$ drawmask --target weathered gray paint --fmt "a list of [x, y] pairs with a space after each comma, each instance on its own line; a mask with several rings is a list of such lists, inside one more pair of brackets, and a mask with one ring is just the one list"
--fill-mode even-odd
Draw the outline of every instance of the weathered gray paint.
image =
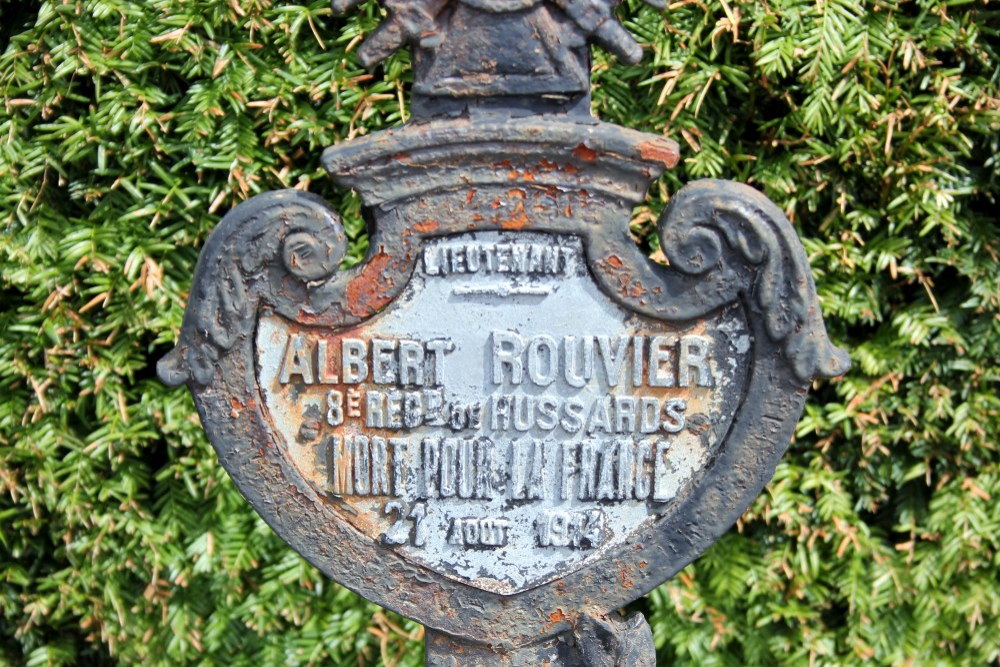
[[[416, 48], [415, 122], [327, 149], [322, 160], [336, 182], [359, 191], [373, 219], [369, 257], [358, 266], [340, 272], [346, 241], [339, 218], [320, 198], [297, 191], [272, 192], [249, 200], [226, 215], [202, 251], [179, 344], [158, 366], [161, 379], [191, 387], [207, 433], [242, 494], [285, 540], [325, 573], [363, 595], [428, 626], [428, 664], [652, 664], [652, 637], [640, 615], [621, 620], [614, 611], [664, 581], [700, 554], [737, 519], [769, 479], [792, 434], [811, 379], [842, 374], [849, 361], [826, 337], [805, 255], [784, 215], [758, 191], [736, 183], [708, 180], [690, 184], [674, 195], [657, 228], [668, 266], [648, 260], [628, 236], [629, 215], [653, 180], [679, 160], [676, 142], [595, 121], [587, 112], [588, 90], [577, 69], [588, 64], [586, 41], [596, 40], [630, 59], [638, 56], [604, 0], [426, 0], [388, 3], [391, 20], [365, 44], [361, 55], [373, 62], [406, 42]], [[527, 53], [528, 33], [543, 24], [555, 49]], [[532, 422], [505, 421], [500, 405], [536, 405]], [[541, 58], [536, 78], [518, 73], [518, 58]], [[573, 428], [571, 403], [590, 416], [588, 426]], [[645, 424], [635, 406], [655, 406]]]
[[[528, 232], [478, 232], [428, 240], [423, 248], [426, 257], [476, 255], [469, 251], [554, 249], [561, 252], [550, 268], [516, 273], [503, 259], [482, 262], [473, 273], [465, 263], [445, 275], [436, 260], [420, 261], [402, 295], [366, 324], [363, 339], [380, 347], [365, 354], [365, 382], [344, 384], [341, 342], [354, 336], [326, 337], [272, 315], [260, 318], [256, 339], [258, 378], [268, 416], [285, 443], [287, 458], [314, 490], [351, 506], [344, 516], [372, 539], [384, 539], [398, 522], [384, 509], [396, 499], [408, 510], [420, 506], [419, 527], [402, 521], [409, 533], [395, 552], [468, 585], [502, 593], [518, 592], [600, 558], [645, 523], [666, 514], [697, 479], [729, 427], [749, 372], [749, 332], [738, 308], [729, 308], [684, 328], [636, 315], [613, 301], [596, 286], [586, 268], [579, 239]], [[368, 483], [372, 452], [353, 457], [347, 447], [356, 441], [351, 431], [377, 437], [383, 476], [391, 479], [395, 460], [404, 461], [403, 488], [376, 495], [360, 494], [345, 494], [331, 484], [330, 446], [340, 452], [340, 474], [353, 478], [359, 464]], [[432, 363], [421, 376], [378, 340], [418, 349], [423, 362], [435, 359], [420, 342], [442, 341], [441, 382], [435, 381]], [[387, 401], [410, 401], [397, 423], [423, 418], [426, 423], [405, 428], [377, 428], [389, 420]], [[481, 426], [458, 429], [449, 426], [449, 407], [478, 410]], [[426, 438], [436, 457], [432, 481], [440, 489], [428, 499], [422, 491], [430, 464], [421, 448]], [[407, 382], [376, 382], [373, 358], [377, 356], [395, 378]], [[359, 417], [344, 415], [351, 390], [369, 398], [357, 400]], [[488, 498], [476, 488], [484, 469], [482, 453], [489, 459]], [[428, 419], [426, 392], [434, 392], [435, 417]], [[649, 378], [654, 350], [663, 370]], [[495, 361], [501, 361], [502, 383], [495, 382]], [[666, 387], [650, 386], [650, 379], [663, 383], [691, 385]], [[468, 473], [464, 492], [455, 476]], [[375, 416], [367, 420], [359, 414], [370, 406]], [[302, 436], [304, 421], [319, 423]], [[537, 465], [540, 489], [531, 482]]]

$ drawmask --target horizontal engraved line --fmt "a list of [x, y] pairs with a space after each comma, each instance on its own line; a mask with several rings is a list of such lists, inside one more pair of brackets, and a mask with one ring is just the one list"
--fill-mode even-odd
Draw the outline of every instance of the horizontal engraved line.
[[542, 296], [551, 294], [553, 290], [552, 286], [517, 286], [513, 287], [505, 285], [489, 285], [485, 286], [458, 286], [452, 289], [452, 293], [459, 296], [472, 295], [485, 295], [502, 296], [500, 297], [515, 295], [533, 295]]

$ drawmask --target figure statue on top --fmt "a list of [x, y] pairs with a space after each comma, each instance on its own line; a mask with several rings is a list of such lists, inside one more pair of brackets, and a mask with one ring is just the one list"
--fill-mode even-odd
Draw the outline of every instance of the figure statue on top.
[[[630, 65], [641, 60], [641, 48], [612, 13], [618, 0], [384, 0], [390, 16], [359, 48], [359, 57], [365, 66], [372, 66], [406, 44], [413, 44], [414, 87], [414, 109], [418, 116], [425, 105], [434, 110], [447, 106], [446, 100], [463, 100], [466, 105], [482, 98], [509, 97], [542, 98], [557, 105], [585, 110], [589, 102], [589, 42], [595, 42]], [[358, 4], [361, 0], [333, 0], [333, 8], [339, 14]], [[659, 0], [645, 0], [650, 4], [659, 7]]]

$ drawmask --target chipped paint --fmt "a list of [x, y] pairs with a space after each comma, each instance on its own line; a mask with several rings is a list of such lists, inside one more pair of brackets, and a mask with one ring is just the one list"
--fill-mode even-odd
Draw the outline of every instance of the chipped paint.
[[[429, 438], [457, 438], [456, 442], [489, 443], [504, 490], [492, 498], [422, 497], [418, 484], [396, 492], [349, 497], [354, 512], [343, 517], [376, 541], [391, 530], [395, 519], [383, 509], [396, 497], [408, 508], [421, 503], [426, 536], [394, 547], [398, 554], [466, 584], [499, 593], [513, 594], [598, 558], [665, 511], [695, 482], [731, 421], [749, 364], [748, 355], [735, 352], [732, 334], [747, 329], [732, 311], [711, 319], [727, 334], [712, 341], [716, 324], [679, 328], [636, 316], [614, 304], [591, 280], [578, 239], [526, 233], [478, 233], [424, 242], [424, 256], [436, 258], [421, 263], [400, 299], [366, 325], [336, 334], [299, 327], [275, 317], [262, 318], [256, 343], [259, 378], [274, 431], [283, 435], [286, 454], [320, 496], [330, 494], [330, 484], [342, 489], [351, 473], [351, 457], [343, 447], [336, 448], [337, 482], [330, 482], [329, 439], [345, 442], [357, 437], [406, 438], [405, 465], [418, 479], [427, 464], [420, 447]], [[449, 341], [451, 348], [441, 359], [440, 391], [443, 405], [477, 407], [479, 426], [415, 425], [408, 428], [383, 428], [385, 417], [366, 414], [369, 397], [378, 396], [379, 406], [392, 390], [372, 381], [374, 357], [369, 358], [368, 380], [346, 384], [338, 352], [348, 339], [368, 346], [370, 341]], [[561, 379], [549, 385], [495, 386], [488, 350], [497, 333], [527, 341], [539, 336], [588, 344], [578, 336], [591, 336], [594, 380], [578, 388]], [[532, 426], [517, 426], [515, 407], [489, 400], [491, 394], [523, 402], [545, 395], [555, 406], [570, 401], [597, 409], [595, 401], [610, 400], [609, 405], [630, 405], [639, 400], [680, 410], [653, 433], [637, 422], [645, 417], [635, 412], [623, 422], [600, 425], [604, 417], [594, 416], [594, 430], [586, 433], [554, 429], [540, 412]], [[461, 269], [447, 258], [459, 252], [500, 252], [513, 244], [534, 249], [555, 248], [564, 262], [557, 273], [493, 273], [484, 264], [473, 274], [467, 258]], [[587, 491], [567, 466], [598, 465], [581, 459], [585, 442], [604, 443], [592, 456], [616, 456], [603, 473], [593, 467], [594, 484], [609, 484], [609, 495], [623, 495], [617, 476], [625, 473], [617, 467], [643, 450], [647, 462], [629, 474], [641, 475], [646, 498], [590, 498], [597, 490]], [[569, 520], [600, 517], [601, 527], [581, 546], [553, 546], [539, 535], [539, 522], [552, 512]], [[693, 368], [680, 386], [657, 387], [654, 376], [676, 386], [678, 358], [653, 373], [651, 345], [665, 345], [658, 364], [679, 353], [676, 342], [691, 339], [704, 346], [704, 372]], [[527, 484], [528, 470], [518, 472], [517, 447], [544, 447], [538, 499], [509, 485]], [[624, 350], [640, 339], [639, 356], [621, 369], [620, 388], [597, 379], [611, 351], [599, 338]], [[504, 536], [478, 548], [454, 539], [456, 517], [470, 523], [468, 531], [503, 525]], [[340, 423], [302, 431], [306, 415], [329, 414], [330, 392], [338, 392]], [[567, 481], [577, 486], [572, 499], [563, 497]], [[387, 472], [397, 459], [379, 454]], [[585, 325], [577, 320], [576, 313], [588, 313]], [[563, 459], [567, 451], [573, 452], [574, 464]], [[628, 442], [628, 456], [616, 449]], [[717, 374], [734, 367], [730, 378]], [[355, 394], [353, 414], [347, 401]], [[332, 501], [334, 509], [347, 499]], [[508, 425], [497, 429], [497, 418]]]
[[392, 278], [385, 272], [393, 258], [380, 248], [365, 264], [362, 271], [346, 288], [347, 306], [350, 311], [359, 315], [366, 314], [380, 309], [391, 300], [386, 293], [392, 282]]
[[663, 139], [642, 142], [638, 146], [639, 154], [644, 159], [657, 161], [662, 163], [668, 168], [673, 168], [679, 162], [679, 147], [677, 143], [671, 140]]
[[[178, 346], [157, 365], [161, 379], [190, 386], [209, 437], [241, 493], [277, 532], [323, 572], [367, 598], [427, 625], [427, 664], [470, 665], [603, 664], [652, 665], [653, 637], [640, 614], [624, 619], [615, 611], [679, 571], [719, 538], [761, 491], [790, 439], [811, 379], [842, 374], [849, 361], [827, 338], [805, 255], [783, 213], [755, 189], [707, 179], [673, 192], [656, 228], [666, 263], [649, 261], [626, 231], [632, 210], [644, 201], [649, 185], [680, 158], [676, 141], [600, 122], [589, 115], [586, 49], [528, 50], [535, 33], [498, 41], [482, 5], [523, 28], [544, 13], [558, 43], [600, 41], [632, 61], [637, 50], [599, 1], [576, 16], [560, 14], [576, 4], [479, 0], [445, 12], [446, 2], [423, 3], [403, 21], [389, 5], [389, 28], [361, 45], [361, 59], [372, 64], [406, 40], [414, 46], [413, 122], [338, 144], [323, 151], [322, 163], [339, 186], [357, 191], [375, 228], [372, 252], [359, 266], [338, 271], [348, 243], [338, 214], [314, 194], [291, 190], [258, 195], [228, 213], [208, 240], [199, 262]], [[471, 46], [441, 56], [459, 60], [435, 69], [437, 35], [454, 35], [465, 30]], [[536, 57], [576, 59], [565, 66], [508, 76]]]

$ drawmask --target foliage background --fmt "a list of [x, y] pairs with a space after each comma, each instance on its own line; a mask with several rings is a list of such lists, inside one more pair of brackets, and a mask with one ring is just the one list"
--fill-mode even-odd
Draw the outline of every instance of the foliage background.
[[[275, 536], [238, 496], [201, 432], [188, 391], [163, 387], [152, 368], [177, 335], [197, 253], [221, 214], [253, 193], [283, 187], [307, 188], [328, 197], [346, 217], [354, 263], [366, 250], [358, 200], [332, 189], [318, 165], [320, 147], [402, 122], [409, 71], [405, 52], [371, 75], [358, 66], [353, 49], [380, 17], [372, 2], [347, 19], [332, 17], [326, 0], [0, 0], [0, 661], [15, 664], [131, 663], [282, 664], [420, 664], [419, 628], [327, 582]], [[633, 2], [623, 9], [629, 26], [650, 48], [643, 65], [624, 68], [598, 53], [594, 66], [595, 112], [605, 120], [678, 138], [686, 159], [653, 190], [632, 224], [637, 239], [655, 253], [654, 219], [671, 192], [690, 179], [712, 175], [751, 182], [785, 208], [807, 246], [833, 339], [851, 350], [856, 366], [845, 380], [816, 386], [789, 453], [766, 491], [731, 532], [692, 566], [637, 605], [649, 612], [663, 664], [995, 664], [1000, 654], [1000, 470], [997, 457], [1000, 284], [997, 199], [1000, 194], [1000, 11], [976, 0], [678, 0], [663, 14]]]

